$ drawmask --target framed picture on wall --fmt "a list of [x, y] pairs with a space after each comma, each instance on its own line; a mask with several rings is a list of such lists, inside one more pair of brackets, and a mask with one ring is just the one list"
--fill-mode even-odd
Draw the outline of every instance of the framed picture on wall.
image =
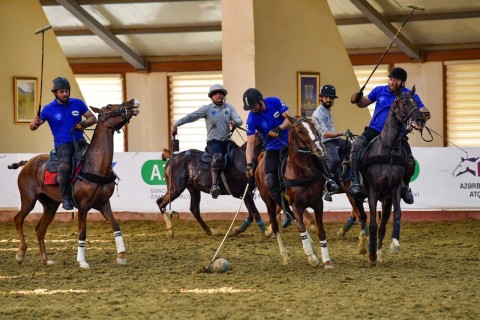
[[305, 116], [310, 117], [318, 106], [319, 86], [320, 80], [320, 74], [317, 72], [297, 72], [297, 115]]
[[38, 78], [20, 77], [14, 77], [14, 123], [28, 123], [35, 117], [36, 113], [36, 107], [38, 103]]

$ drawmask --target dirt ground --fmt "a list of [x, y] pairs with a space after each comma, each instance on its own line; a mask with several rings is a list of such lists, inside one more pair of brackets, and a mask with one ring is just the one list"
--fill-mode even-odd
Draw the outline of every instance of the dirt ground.
[[[113, 317], [127, 319], [284, 319], [291, 318], [304, 319], [479, 319], [480, 273], [480, 220], [470, 220], [443, 222], [403, 222], [400, 254], [394, 255], [387, 250], [391, 240], [386, 241], [383, 257], [383, 264], [370, 267], [366, 256], [357, 254], [358, 226], [354, 226], [344, 239], [337, 238], [336, 231], [342, 223], [327, 223], [327, 236], [334, 269], [313, 268], [307, 264], [298, 232], [292, 226], [284, 232], [283, 239], [291, 257], [291, 265], [282, 266], [276, 240], [263, 237], [256, 226], [252, 226], [244, 233], [234, 238], [227, 238], [219, 255], [230, 262], [231, 270], [223, 274], [208, 274], [195, 272], [209, 264], [224, 236], [207, 237], [195, 221], [173, 220], [175, 227], [175, 239], [166, 239], [164, 222], [122, 221], [121, 225], [127, 251], [127, 266], [117, 265], [113, 233], [106, 222], [88, 222], [86, 256], [91, 268], [87, 270], [80, 269], [76, 264], [77, 238], [77, 223], [53, 222], [47, 234], [47, 250], [55, 265], [43, 266], [39, 260], [33, 222], [26, 223], [25, 228], [29, 250], [22, 266], [15, 263], [15, 254], [18, 246], [17, 235], [12, 223], [0, 223], [0, 319], [109, 319]], [[231, 223], [227, 221], [210, 221], [210, 226], [224, 233]], [[318, 238], [314, 237], [316, 248], [320, 252]], [[388, 225], [387, 236], [392, 231]]]

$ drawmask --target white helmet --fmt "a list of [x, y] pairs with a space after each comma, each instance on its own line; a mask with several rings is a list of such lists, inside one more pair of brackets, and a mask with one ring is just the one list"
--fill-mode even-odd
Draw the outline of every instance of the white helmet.
[[217, 92], [222, 92], [224, 95], [225, 97], [228, 93], [227, 91], [222, 85], [218, 84], [215, 84], [211, 86], [209, 90], [208, 97], [211, 98], [213, 94], [215, 94]]

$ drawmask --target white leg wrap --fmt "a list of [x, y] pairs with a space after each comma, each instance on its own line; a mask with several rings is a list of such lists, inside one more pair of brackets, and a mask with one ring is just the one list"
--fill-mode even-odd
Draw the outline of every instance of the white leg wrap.
[[325, 264], [326, 261], [330, 261], [329, 253], [327, 245], [327, 241], [326, 240], [324, 241], [320, 241], [321, 250], [322, 260]]
[[307, 256], [309, 256], [313, 254], [313, 249], [311, 244], [311, 240], [310, 240], [307, 232], [302, 232], [300, 234], [302, 241], [304, 251]]
[[85, 241], [83, 241], [79, 240], [78, 243], [77, 257], [77, 261], [80, 262], [85, 261]]
[[121, 232], [122, 231], [118, 231], [114, 232], [115, 241], [117, 250], [117, 253], [125, 252], [125, 247], [123, 239]]

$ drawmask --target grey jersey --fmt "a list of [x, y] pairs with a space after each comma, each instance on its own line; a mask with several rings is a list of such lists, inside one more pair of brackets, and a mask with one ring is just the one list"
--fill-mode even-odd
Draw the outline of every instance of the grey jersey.
[[325, 138], [324, 135], [327, 132], [336, 132], [334, 125], [333, 117], [331, 113], [330, 109], [325, 108], [321, 103], [318, 108], [314, 112], [312, 115], [312, 120], [316, 129], [317, 129], [319, 135], [322, 141], [323, 142], [327, 141], [333, 138]]
[[243, 122], [239, 115], [231, 104], [225, 103], [219, 107], [213, 103], [201, 107], [197, 110], [176, 121], [175, 124], [177, 127], [187, 123], [193, 122], [202, 118], [205, 119], [207, 131], [207, 141], [213, 140], [217, 140], [221, 141], [230, 140], [230, 121], [234, 121], [237, 126], [241, 126]]

